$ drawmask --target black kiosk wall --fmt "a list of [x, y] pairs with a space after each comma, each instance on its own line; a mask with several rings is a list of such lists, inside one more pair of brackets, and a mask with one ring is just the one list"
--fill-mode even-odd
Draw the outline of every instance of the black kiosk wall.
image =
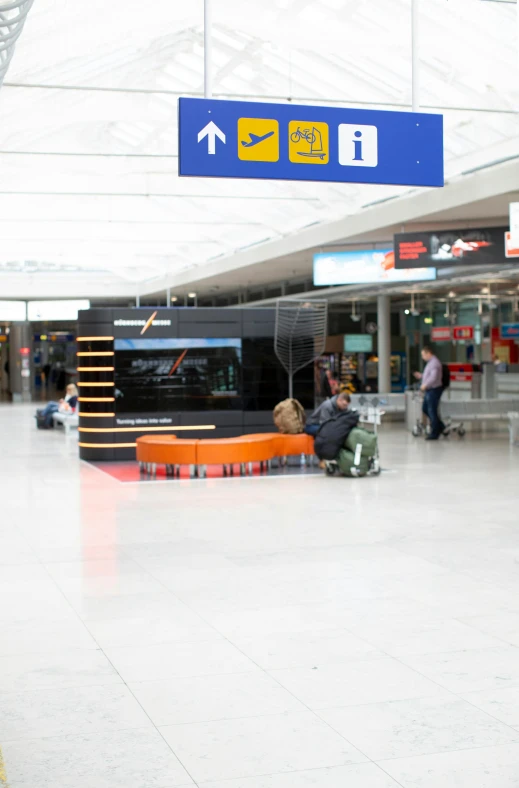
[[[78, 384], [80, 395], [79, 437], [80, 457], [87, 460], [118, 460], [135, 459], [135, 438], [147, 434], [175, 434], [182, 438], [231, 437], [247, 433], [266, 432], [273, 430], [272, 408], [288, 394], [287, 376], [274, 354], [275, 309], [146, 308], [130, 309], [92, 309], [79, 312], [78, 347]], [[314, 400], [314, 372], [311, 364], [295, 376], [294, 395], [307, 408], [312, 408]]]

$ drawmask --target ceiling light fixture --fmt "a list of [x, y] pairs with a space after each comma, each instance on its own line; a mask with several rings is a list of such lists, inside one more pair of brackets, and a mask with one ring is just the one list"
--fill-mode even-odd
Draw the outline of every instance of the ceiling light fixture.
[[351, 320], [354, 322], [358, 322], [362, 319], [361, 318], [360, 314], [357, 313], [356, 308], [356, 301], [352, 301], [352, 307]]
[[416, 317], [420, 315], [420, 311], [415, 305], [415, 295], [413, 292], [411, 295], [411, 312], [412, 316]]

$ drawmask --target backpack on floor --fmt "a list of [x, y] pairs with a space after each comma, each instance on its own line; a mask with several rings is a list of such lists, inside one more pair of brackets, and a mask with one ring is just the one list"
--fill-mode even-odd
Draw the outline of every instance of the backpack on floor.
[[353, 452], [343, 447], [339, 452], [337, 459], [337, 464], [342, 475], [352, 477], [358, 477], [367, 476], [369, 469], [369, 458], [362, 455], [361, 451], [357, 452]]
[[372, 432], [366, 429], [358, 427], [354, 427], [349, 434], [345, 443], [345, 448], [349, 450], [350, 452], [355, 453], [359, 444], [361, 447], [361, 453], [363, 458], [370, 458], [375, 456], [377, 452], [377, 436]]
[[37, 429], [47, 429], [48, 425], [46, 423], [46, 419], [42, 414], [41, 412], [37, 412], [35, 417], [36, 419], [36, 423]]
[[341, 412], [334, 417], [324, 422], [319, 429], [315, 438], [314, 448], [316, 456], [321, 460], [332, 460], [336, 459], [348, 436], [351, 431], [358, 423], [360, 414], [356, 411], [352, 410], [347, 410]]

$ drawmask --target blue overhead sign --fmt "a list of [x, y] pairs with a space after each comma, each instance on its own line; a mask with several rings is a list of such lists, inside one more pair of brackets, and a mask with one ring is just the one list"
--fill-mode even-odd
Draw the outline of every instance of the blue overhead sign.
[[179, 176], [249, 178], [312, 181], [347, 182], [440, 187], [444, 185], [443, 158], [443, 116], [435, 114], [382, 111], [203, 99], [179, 98]]

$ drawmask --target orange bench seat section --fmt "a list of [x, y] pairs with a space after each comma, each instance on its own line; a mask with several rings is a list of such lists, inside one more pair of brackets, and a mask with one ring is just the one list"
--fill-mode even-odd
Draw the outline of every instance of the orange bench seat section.
[[157, 463], [161, 464], [165, 461], [161, 459], [155, 461], [154, 456], [160, 456], [161, 446], [166, 446], [166, 451], [173, 441], [177, 440], [176, 435], [149, 435], [138, 438], [137, 442], [136, 457], [139, 462], [146, 463]]
[[[136, 456], [138, 461], [149, 464], [180, 465], [197, 465], [197, 448], [198, 440], [174, 439], [168, 442], [162, 440], [152, 443], [156, 440], [155, 436], [144, 436], [144, 438], [137, 438], [137, 445]], [[141, 441], [148, 437], [152, 439], [143, 445], [144, 452], [141, 448]]]
[[314, 455], [314, 442], [312, 437], [305, 434], [288, 435], [277, 433], [259, 433], [230, 438], [212, 439], [177, 439], [175, 435], [163, 436], [144, 436], [137, 439], [136, 458], [140, 463], [174, 465], [228, 465], [255, 462], [264, 462], [277, 457], [308, 455]]
[[274, 442], [271, 437], [255, 436], [243, 436], [239, 438], [205, 440], [201, 440], [197, 448], [198, 465], [220, 465], [241, 464], [251, 462], [266, 461], [273, 458], [275, 449]]

